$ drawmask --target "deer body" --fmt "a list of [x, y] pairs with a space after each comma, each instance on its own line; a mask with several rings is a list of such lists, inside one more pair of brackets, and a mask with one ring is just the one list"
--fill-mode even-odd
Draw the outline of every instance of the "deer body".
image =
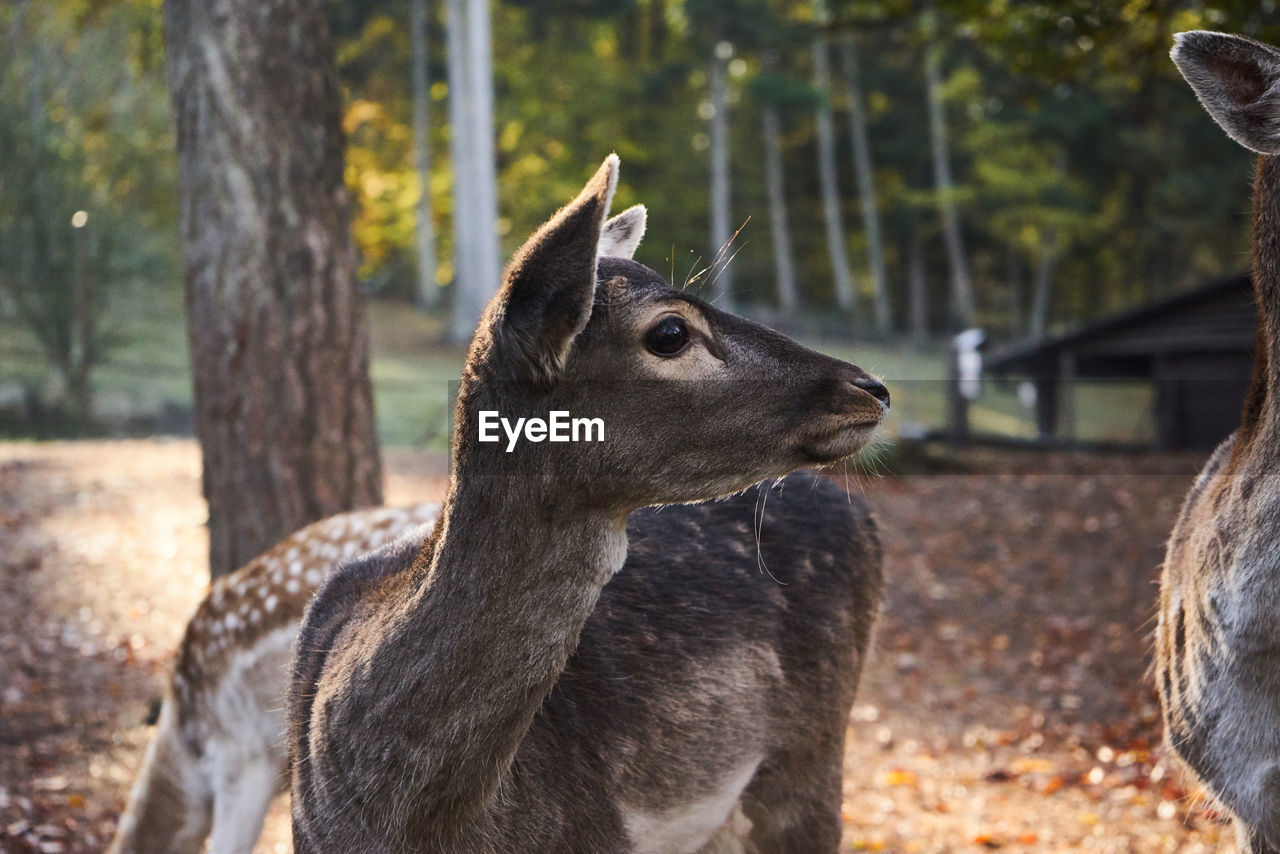
[[[425, 850], [694, 852], [724, 825], [737, 805], [757, 828], [759, 851], [822, 851], [837, 846], [844, 735], [880, 584], [880, 552], [866, 508], [829, 482], [810, 475], [792, 475], [768, 490], [757, 488], [724, 501], [636, 512], [627, 523], [626, 563], [595, 598], [590, 581], [575, 589], [555, 579], [511, 625], [510, 662], [499, 651], [475, 650], [473, 681], [446, 686], [463, 694], [508, 692], [527, 703], [514, 727], [498, 715], [514, 713], [494, 704], [494, 719], [475, 724], [475, 710], [428, 707], [423, 724], [458, 733], [464, 745], [503, 725], [519, 731], [506, 777], [490, 772], [492, 810], [469, 818], [459, 834], [437, 838], [431, 826], [464, 790], [458, 774], [465, 760], [405, 738], [401, 703], [422, 708], [424, 685], [395, 677], [425, 653], [416, 638], [429, 636], [418, 623], [408, 623], [382, 653], [392, 660], [366, 659], [356, 701], [327, 713], [316, 708], [332, 700], [323, 689], [305, 706], [334, 732], [367, 725], [361, 738], [313, 744], [299, 772], [306, 809], [351, 821], [351, 827], [327, 829], [334, 839], [365, 845], [363, 803], [395, 802], [397, 831], [433, 842]], [[335, 584], [358, 583], [342, 597], [398, 597], [413, 586], [415, 550], [406, 541], [403, 551], [372, 554], [345, 570]], [[308, 649], [342, 648], [350, 620], [320, 621], [314, 609], [299, 644]], [[405, 792], [402, 780], [438, 762], [441, 767], [436, 791]], [[575, 648], [562, 636], [566, 598], [586, 614]], [[758, 550], [754, 525], [762, 502], [766, 508]], [[531, 576], [548, 576], [546, 564], [529, 565]], [[514, 639], [535, 634], [533, 650]], [[534, 544], [522, 537], [513, 548], [529, 551]], [[369, 753], [381, 758], [369, 768], [360, 760]], [[775, 837], [794, 840], [791, 847], [768, 843]], [[497, 583], [523, 584], [503, 575]]]
[[[438, 528], [419, 548], [407, 543], [347, 566], [316, 595], [300, 632], [289, 708], [295, 851], [690, 852], [699, 850], [834, 851], [839, 842], [843, 738], [872, 623], [880, 578], [880, 551], [867, 510], [825, 480], [788, 473], [807, 463], [835, 461], [861, 448], [887, 406], [887, 391], [865, 373], [675, 291], [628, 257], [644, 227], [640, 208], [604, 223], [618, 168], [611, 157], [579, 197], [542, 228], [517, 256], [476, 334], [459, 389], [450, 484]], [[479, 412], [499, 411], [512, 419], [560, 410], [604, 419], [606, 441], [572, 446], [518, 444], [510, 451], [476, 442]], [[777, 488], [744, 490], [764, 478], [782, 478]]]
[[246, 854], [252, 850], [272, 799], [288, 787], [284, 705], [297, 628], [308, 599], [338, 563], [418, 530], [430, 530], [440, 505], [426, 503], [404, 508], [378, 508], [345, 513], [317, 522], [295, 533], [236, 572], [215, 581], [187, 626], [154, 735], [111, 846], [111, 854], [157, 854], [202, 851], [212, 829], [211, 854]]
[[1254, 283], [1260, 318], [1254, 373], [1240, 428], [1217, 449], [1187, 496], [1170, 538], [1161, 581], [1155, 669], [1165, 718], [1167, 741], [1193, 772], [1234, 815], [1241, 850], [1259, 853], [1280, 851], [1280, 388], [1275, 385], [1280, 373], [1280, 50], [1236, 36], [1194, 31], [1180, 35], [1172, 56], [1208, 111], [1230, 136], [1259, 154], [1254, 200]]

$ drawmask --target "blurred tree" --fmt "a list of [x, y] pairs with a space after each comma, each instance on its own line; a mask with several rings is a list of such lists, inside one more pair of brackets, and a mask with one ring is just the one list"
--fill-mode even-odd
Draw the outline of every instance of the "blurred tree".
[[162, 286], [175, 266], [168, 248], [172, 162], [162, 80], [150, 63], [145, 10], [134, 6], [106, 9], [91, 17], [77, 3], [43, 4], [26, 1], [0, 7], [0, 30], [7, 46], [0, 53], [0, 149], [7, 154], [0, 162], [0, 317], [13, 316], [32, 334], [55, 378], [51, 405], [67, 407], [77, 426], [87, 427], [93, 415], [92, 372], [114, 342], [113, 329], [127, 305], [110, 314], [113, 298], [123, 294], [144, 300], [143, 289]]
[[719, 41], [714, 45], [709, 68], [709, 102], [710, 208], [710, 284], [712, 297], [726, 310], [731, 310], [733, 299], [733, 273], [730, 262], [733, 255], [732, 241], [728, 101], [728, 64], [733, 55], [733, 45], [727, 41]]
[[186, 264], [187, 316], [195, 384], [196, 429], [203, 451], [205, 496], [209, 505], [210, 559], [213, 576], [230, 572], [290, 532], [317, 518], [381, 501], [381, 463], [375, 430], [368, 367], [368, 340], [356, 275], [356, 257], [350, 231], [349, 197], [343, 179], [341, 103], [327, 23], [318, 0], [227, 0], [213, 5], [195, 0], [167, 0], [165, 22], [168, 67], [177, 131], [182, 246]]
[[923, 25], [927, 42], [925, 57], [926, 90], [928, 99], [930, 141], [933, 157], [934, 178], [950, 270], [951, 297], [950, 304], [954, 322], [963, 327], [971, 327], [976, 321], [975, 300], [969, 270], [969, 262], [962, 231], [951, 168], [951, 155], [948, 137], [941, 71], [942, 46], [935, 11], [931, 8], [925, 12]]
[[436, 283], [437, 268], [434, 225], [430, 186], [431, 169], [430, 145], [430, 100], [428, 66], [428, 17], [426, 0], [411, 0], [411, 16], [410, 31], [412, 62], [412, 89], [414, 132], [415, 169], [420, 187], [416, 215], [415, 231], [417, 251], [417, 298], [420, 308], [431, 310], [438, 304], [439, 289]]
[[[785, 84], [775, 73], [768, 71], [757, 78], [756, 98], [761, 104], [764, 157], [764, 166], [779, 308], [786, 314], [793, 315], [799, 307], [795, 273], [795, 263], [787, 211], [785, 174], [782, 155], [780, 105]], [[776, 56], [771, 56], [766, 62], [766, 69], [776, 66]]]
[[837, 305], [842, 310], [848, 312], [854, 308], [854, 291], [848, 255], [847, 240], [843, 219], [839, 175], [837, 166], [835, 132], [832, 115], [831, 80], [829, 50], [825, 28], [827, 16], [823, 0], [815, 0], [815, 16], [820, 28], [813, 41], [813, 84], [822, 99], [817, 110], [818, 169], [829, 255]]
[[888, 293], [888, 280], [884, 257], [879, 208], [876, 197], [864, 101], [858, 68], [856, 49], [852, 33], [845, 33], [839, 42], [843, 75], [850, 99], [848, 114], [855, 172], [866, 239], [868, 263], [872, 286], [876, 325], [881, 335], [892, 333], [892, 319]]

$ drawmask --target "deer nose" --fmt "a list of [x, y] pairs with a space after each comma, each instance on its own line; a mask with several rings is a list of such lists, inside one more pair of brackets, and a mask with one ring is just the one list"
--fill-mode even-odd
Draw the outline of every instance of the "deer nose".
[[878, 380], [872, 377], [866, 376], [854, 381], [854, 385], [867, 392], [877, 399], [886, 411], [890, 408], [890, 393], [884, 384]]

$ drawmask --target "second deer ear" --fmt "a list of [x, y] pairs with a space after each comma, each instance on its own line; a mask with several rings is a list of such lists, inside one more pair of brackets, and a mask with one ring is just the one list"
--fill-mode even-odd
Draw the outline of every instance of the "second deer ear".
[[1280, 154], [1280, 50], [1240, 36], [1203, 31], [1177, 33], [1171, 56], [1179, 70], [1194, 90], [1205, 108], [1230, 137], [1245, 147], [1262, 154]]
[[603, 257], [633, 258], [646, 230], [647, 213], [644, 205], [636, 205], [606, 221], [599, 244], [598, 255]]
[[542, 386], [551, 384], [561, 375], [574, 338], [586, 325], [594, 302], [597, 259], [611, 199], [616, 189], [619, 162], [615, 154], [609, 156], [575, 199], [539, 228], [515, 255], [506, 272], [495, 317], [495, 335], [503, 356], [520, 378]]

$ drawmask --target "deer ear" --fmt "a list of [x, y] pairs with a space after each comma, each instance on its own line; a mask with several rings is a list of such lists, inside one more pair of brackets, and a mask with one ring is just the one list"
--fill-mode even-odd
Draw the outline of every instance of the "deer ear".
[[516, 254], [508, 268], [498, 300], [497, 337], [504, 358], [513, 362], [518, 377], [547, 386], [560, 376], [575, 336], [584, 328], [590, 316], [595, 292], [598, 249], [609, 206], [617, 184], [619, 162], [616, 155], [610, 155], [574, 200], [541, 226]]
[[642, 239], [646, 229], [647, 211], [643, 205], [636, 205], [605, 222], [598, 249], [598, 256], [632, 259]]
[[1245, 147], [1262, 154], [1280, 154], [1280, 51], [1267, 45], [1239, 36], [1204, 31], [1177, 33], [1171, 57], [1208, 112], [1230, 137]]

